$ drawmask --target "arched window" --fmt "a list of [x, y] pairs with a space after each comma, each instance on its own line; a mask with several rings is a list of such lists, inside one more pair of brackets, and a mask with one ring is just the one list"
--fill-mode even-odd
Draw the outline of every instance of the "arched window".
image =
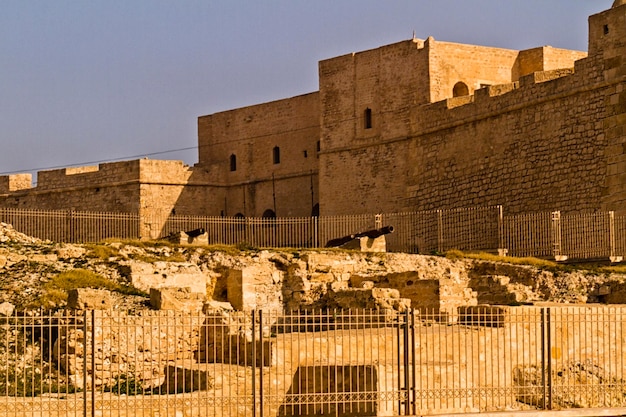
[[245, 216], [243, 214], [239, 212], [240, 213], [235, 214], [235, 216], [233, 217], [238, 218], [245, 218]]
[[369, 129], [372, 128], [372, 111], [370, 108], [366, 108], [364, 112], [364, 127], [365, 129]]
[[453, 97], [458, 97], [465, 96], [469, 95], [469, 90], [468, 86], [464, 83], [462, 82], [458, 82], [454, 85], [453, 90]]
[[262, 216], [264, 218], [276, 218], [276, 216], [275, 212], [271, 209], [266, 209], [268, 210], [265, 210]]
[[276, 145], [273, 149], [273, 163], [275, 164], [279, 164], [280, 162], [280, 148], [277, 146]]
[[230, 159], [230, 171], [232, 172], [237, 170], [237, 166], [236, 155], [232, 154], [231, 154]]

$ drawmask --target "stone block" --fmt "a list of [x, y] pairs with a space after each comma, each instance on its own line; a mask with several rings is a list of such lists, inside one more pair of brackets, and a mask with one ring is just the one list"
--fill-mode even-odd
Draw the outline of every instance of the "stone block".
[[[227, 299], [236, 310], [247, 311], [257, 308], [272, 309], [277, 310], [282, 308], [282, 303], [280, 287], [276, 282], [280, 283], [283, 279], [277, 279], [275, 274], [280, 273], [272, 264], [256, 264], [240, 269], [230, 269], [227, 274]], [[292, 291], [301, 291], [309, 287], [310, 283], [304, 279], [300, 281], [294, 282], [294, 286], [302, 289], [291, 288]]]
[[191, 292], [190, 288], [184, 287], [163, 287], [159, 288], [150, 288], [150, 304], [154, 309], [161, 310], [167, 310], [191, 312], [198, 312], [202, 311], [205, 299], [205, 297], [201, 294]]
[[15, 307], [14, 305], [8, 302], [4, 302], [0, 304], [0, 315], [6, 316], [10, 316], [14, 314]]
[[68, 291], [68, 308], [78, 310], [109, 310], [113, 307], [113, 302], [110, 291], [101, 289], [83, 288], [76, 288]]
[[163, 384], [155, 390], [161, 394], [165, 393], [172, 394], [199, 391], [205, 391], [213, 387], [213, 379], [207, 370], [193, 369], [189, 369], [182, 367], [169, 365], [165, 367], [163, 372], [165, 377]]

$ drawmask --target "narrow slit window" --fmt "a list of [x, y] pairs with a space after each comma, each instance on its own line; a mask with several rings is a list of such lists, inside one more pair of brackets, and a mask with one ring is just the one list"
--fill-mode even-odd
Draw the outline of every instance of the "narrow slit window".
[[369, 129], [372, 128], [372, 111], [370, 108], [366, 108], [364, 114], [364, 125], [365, 129]]
[[279, 164], [280, 162], [280, 148], [277, 146], [273, 148], [273, 163], [275, 164]]
[[230, 157], [230, 171], [232, 172], [237, 170], [237, 164], [236, 155], [232, 154]]

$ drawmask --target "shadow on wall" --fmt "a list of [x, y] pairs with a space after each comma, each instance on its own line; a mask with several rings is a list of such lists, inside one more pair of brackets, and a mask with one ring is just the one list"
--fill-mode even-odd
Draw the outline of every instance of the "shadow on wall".
[[376, 367], [369, 365], [345, 365], [341, 366], [330, 365], [326, 366], [300, 366], [294, 375], [291, 386], [286, 396], [285, 401], [279, 410], [278, 417], [331, 415], [337, 417], [370, 416], [377, 415], [377, 404], [378, 376]]

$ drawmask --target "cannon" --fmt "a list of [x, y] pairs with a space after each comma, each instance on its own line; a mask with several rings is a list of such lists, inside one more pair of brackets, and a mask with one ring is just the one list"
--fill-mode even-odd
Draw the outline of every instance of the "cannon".
[[203, 228], [198, 228], [190, 231], [186, 231], [185, 234], [187, 234], [189, 237], [194, 238], [204, 234], [205, 233], [205, 229]]
[[393, 233], [394, 229], [393, 226], [387, 226], [377, 229], [373, 229], [358, 233], [354, 234], [347, 235], [342, 237], [329, 240], [324, 247], [330, 248], [331, 247], [338, 247], [343, 245], [353, 240], [358, 238], [367, 237], [373, 239], [377, 238], [381, 236]]

